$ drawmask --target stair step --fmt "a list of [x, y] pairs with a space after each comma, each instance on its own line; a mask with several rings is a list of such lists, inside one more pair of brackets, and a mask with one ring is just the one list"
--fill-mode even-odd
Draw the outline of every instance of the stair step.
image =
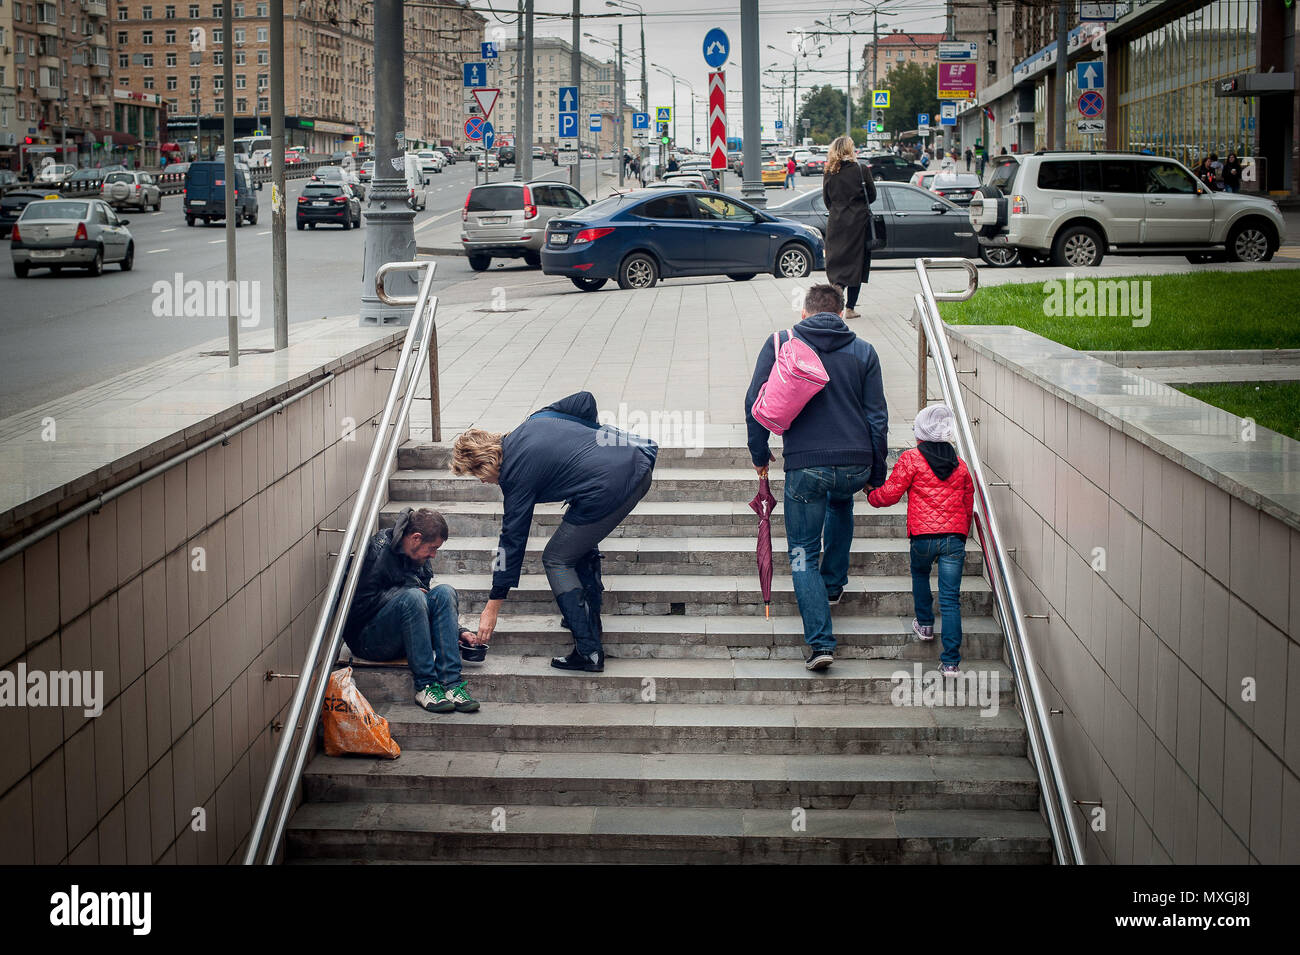
[[[741, 500], [700, 501], [643, 501], [614, 529], [606, 540], [621, 538], [642, 538], [652, 535], [685, 539], [700, 537], [740, 536], [754, 541], [758, 519], [747, 503], [752, 496], [752, 490]], [[392, 527], [398, 513], [406, 507], [423, 507], [440, 511], [447, 519], [453, 541], [458, 536], [494, 536], [500, 533], [503, 516], [502, 502], [498, 497], [492, 500], [466, 501], [435, 500], [431, 498], [404, 501], [390, 500], [381, 508], [379, 527]], [[874, 509], [864, 503], [855, 506], [854, 517], [855, 536], [906, 537], [906, 504], [902, 502], [887, 508]], [[565, 504], [546, 503], [535, 506], [530, 532], [531, 536], [548, 536], [562, 519]], [[772, 534], [777, 537], [785, 536], [784, 509], [779, 505], [771, 518]]]
[[[829, 704], [862, 703], [924, 705], [926, 698], [913, 689], [920, 669], [922, 692], [937, 668], [926, 663], [867, 659], [841, 659], [825, 671], [807, 671], [801, 661], [727, 659], [607, 659], [603, 673], [561, 671], [550, 666], [550, 657], [490, 653], [482, 664], [463, 664], [462, 672], [476, 698], [486, 703], [550, 703]], [[1011, 707], [1015, 698], [1011, 672], [999, 660], [966, 663], [962, 679], [945, 684], [953, 689], [951, 704], [981, 709]], [[353, 675], [358, 687], [372, 704], [410, 701], [413, 696], [412, 678], [406, 666], [354, 667]], [[978, 702], [981, 689], [987, 704]], [[568, 650], [560, 643], [555, 652]]]
[[701, 753], [796, 755], [819, 753], [829, 755], [1023, 755], [1026, 750], [1025, 725], [1014, 709], [1006, 706], [990, 717], [968, 707], [919, 707], [872, 704], [831, 707], [791, 705], [714, 705], [615, 703], [491, 704], [474, 714], [431, 714], [411, 701], [379, 704], [375, 710], [389, 721], [390, 730], [404, 751], [429, 750], [536, 752]]
[[[621, 537], [602, 541], [602, 574], [649, 574], [736, 575], [754, 572], [756, 565], [755, 539], [739, 537], [672, 538], [668, 537]], [[910, 543], [907, 538], [859, 538], [852, 541], [850, 551], [850, 574], [901, 575], [910, 573]], [[490, 569], [497, 553], [499, 536], [453, 537], [438, 552], [435, 565], [441, 572], [472, 573]], [[541, 556], [548, 539], [544, 537], [533, 537], [528, 540], [523, 566], [525, 574], [542, 574]], [[774, 569], [787, 574], [789, 566], [787, 538], [773, 537]], [[968, 544], [964, 573], [975, 575], [982, 573], [982, 557], [974, 541]]]
[[1026, 758], [1001, 756], [630, 754], [590, 752], [526, 753], [406, 750], [397, 760], [316, 756], [303, 774], [305, 802], [351, 801], [578, 806], [632, 805], [658, 807], [795, 809], [1001, 809], [1034, 810], [1038, 808], [1037, 780]]
[[287, 854], [296, 862], [366, 861], [447, 862], [468, 859], [478, 862], [625, 863], [788, 863], [1051, 864], [1051, 838], [1039, 813], [1025, 810], [806, 810], [803, 831], [794, 831], [791, 809], [698, 808], [692, 809], [613, 806], [560, 806], [387, 803], [319, 803], [300, 806], [286, 829]]
[[[801, 620], [796, 614], [781, 614], [766, 618], [761, 615], [653, 616], [615, 614], [602, 617], [604, 643], [607, 653], [618, 659], [660, 657], [778, 659], [803, 660], [806, 647]], [[868, 657], [909, 660], [937, 660], [941, 649], [942, 621], [936, 621], [936, 641], [925, 643], [916, 640], [911, 629], [912, 616], [854, 616], [835, 607], [832, 620], [837, 643], [836, 658]], [[550, 656], [572, 638], [561, 626], [559, 613], [553, 606], [550, 613], [528, 614], [502, 613], [492, 639], [492, 653]], [[963, 614], [962, 658], [968, 661], [1002, 658], [1004, 636], [994, 617]], [[478, 625], [478, 614], [461, 614], [461, 624], [475, 630]]]
[[[657, 574], [612, 574], [605, 576], [602, 615], [764, 615], [764, 605], [757, 575], [712, 576]], [[910, 575], [851, 576], [835, 611], [842, 613], [900, 616], [914, 612]], [[520, 576], [519, 586], [511, 590], [507, 602], [510, 612], [543, 613], [554, 611], [555, 602], [545, 575], [527, 574]], [[482, 609], [491, 588], [491, 574], [439, 574], [434, 580], [457, 588], [462, 611]], [[988, 583], [981, 577], [970, 576], [963, 579], [960, 601], [962, 613], [989, 615], [993, 607]], [[797, 615], [798, 609], [789, 573], [774, 572], [771, 584], [771, 613]]]
[[[709, 446], [677, 447], [660, 446], [656, 461], [657, 467], [692, 468], [750, 468], [752, 473], [751, 459], [747, 447], [741, 445], [734, 447]], [[399, 448], [397, 466], [401, 469], [449, 470], [451, 459], [451, 444], [421, 445], [411, 442]], [[781, 450], [779, 440], [773, 443], [773, 452], [779, 460], [773, 464], [774, 471], [780, 469]]]

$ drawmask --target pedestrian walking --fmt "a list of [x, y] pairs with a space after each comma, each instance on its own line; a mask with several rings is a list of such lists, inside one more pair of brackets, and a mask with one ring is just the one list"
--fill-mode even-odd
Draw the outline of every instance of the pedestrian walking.
[[451, 469], [457, 475], [470, 475], [502, 489], [504, 514], [488, 600], [479, 620], [478, 641], [486, 644], [496, 627], [499, 611], [511, 588], [517, 587], [536, 503], [565, 502], [569, 504], [559, 525], [544, 548], [541, 561], [566, 628], [571, 631], [575, 647], [566, 655], [551, 659], [552, 668], [602, 673], [605, 661], [600, 615], [602, 596], [599, 543], [617, 527], [649, 490], [658, 447], [652, 440], [599, 424], [594, 396], [585, 390], [567, 397], [534, 414], [509, 433], [499, 434], [472, 428], [455, 438]]
[[973, 157], [973, 152], [970, 147], [967, 147], [964, 152], [965, 166], [966, 171], [970, 173]]
[[786, 168], [786, 175], [784, 189], [791, 189], [795, 188], [794, 183], [794, 179], [797, 169], [797, 164], [791, 156], [787, 161]]
[[774, 409], [765, 402], [773, 373], [781, 348], [814, 350], [829, 380], [783, 428], [784, 513], [791, 573], [807, 646], [806, 668], [820, 671], [833, 663], [836, 644], [830, 613], [847, 586], [855, 493], [884, 482], [886, 471], [888, 412], [878, 356], [872, 345], [855, 335], [839, 315], [844, 303], [840, 290], [829, 284], [817, 284], [806, 290], [800, 323], [767, 339], [760, 349], [745, 402], [748, 443], [752, 463], [760, 477], [765, 476], [772, 457], [768, 429], [754, 416]]
[[1240, 192], [1242, 177], [1242, 165], [1234, 149], [1229, 151], [1223, 165], [1222, 176], [1225, 188], [1228, 192], [1235, 193]]
[[842, 289], [847, 298], [844, 319], [854, 319], [861, 316], [855, 309], [861, 286], [869, 280], [873, 220], [870, 206], [878, 200], [873, 179], [858, 161], [852, 139], [841, 135], [830, 146], [824, 173], [822, 192], [828, 215], [825, 245], [826, 274], [829, 282]]
[[973, 484], [967, 469], [955, 451], [954, 416], [945, 405], [930, 405], [918, 412], [913, 426], [918, 445], [901, 453], [886, 483], [868, 493], [868, 502], [874, 507], [890, 507], [907, 494], [907, 528], [910, 541], [910, 564], [915, 612], [912, 629], [920, 641], [933, 641], [935, 619], [929, 581], [932, 565], [938, 564], [939, 601], [942, 618], [942, 672], [957, 674], [962, 636], [960, 608], [960, 589], [965, 557], [965, 546], [973, 511]]

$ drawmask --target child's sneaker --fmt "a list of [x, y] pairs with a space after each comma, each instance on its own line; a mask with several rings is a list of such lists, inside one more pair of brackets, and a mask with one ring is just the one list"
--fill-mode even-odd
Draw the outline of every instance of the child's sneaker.
[[914, 619], [912, 622], [912, 629], [917, 638], [922, 641], [932, 641], [934, 638], [934, 629], [933, 625], [924, 626], [919, 624], [918, 620]]
[[445, 713], [450, 712], [457, 708], [455, 703], [448, 697], [444, 687], [440, 684], [435, 683], [426, 686], [416, 693], [415, 700], [418, 705], [432, 713]]
[[828, 602], [830, 606], [835, 606], [840, 602], [843, 595], [842, 591], [831, 594], [828, 593]]
[[950, 675], [957, 675], [959, 672], [959, 666], [956, 664], [943, 664], [941, 668], [942, 672], [945, 676]]
[[447, 690], [446, 697], [456, 711], [465, 713], [476, 712], [480, 707], [480, 703], [472, 698], [468, 690], [466, 681], [463, 681]]

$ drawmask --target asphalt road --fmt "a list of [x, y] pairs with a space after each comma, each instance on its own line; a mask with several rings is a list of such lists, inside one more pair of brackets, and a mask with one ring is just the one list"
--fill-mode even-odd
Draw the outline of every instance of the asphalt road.
[[[134, 270], [125, 274], [112, 264], [97, 278], [73, 269], [56, 276], [42, 270], [18, 280], [7, 263], [0, 263], [0, 418], [226, 334], [225, 317], [155, 316], [156, 282], [167, 283], [165, 297], [174, 300], [171, 290], [179, 273], [182, 282], [225, 280], [225, 222], [186, 227], [179, 195], [164, 197], [161, 212], [123, 211], [136, 246]], [[297, 232], [292, 213], [306, 179], [287, 183], [289, 319], [292, 323], [357, 312], [359, 306], [367, 227], [345, 231], [333, 225]], [[261, 329], [273, 323], [270, 186], [259, 192], [259, 222], [237, 229], [237, 278], [260, 282], [256, 303]], [[430, 176], [426, 209], [415, 216], [416, 242], [432, 228], [457, 216], [476, 177], [472, 163], [460, 162]], [[435, 288], [440, 289], [473, 276], [465, 259], [448, 257], [439, 261]], [[568, 170], [539, 162], [536, 178], [567, 179]], [[491, 179], [513, 178], [514, 167], [508, 165]], [[592, 163], [584, 163], [589, 180]]]

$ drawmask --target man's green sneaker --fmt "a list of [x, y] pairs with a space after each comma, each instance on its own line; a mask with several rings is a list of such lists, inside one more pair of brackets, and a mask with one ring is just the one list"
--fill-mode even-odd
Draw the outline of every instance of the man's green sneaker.
[[480, 707], [479, 702], [473, 699], [468, 690], [467, 682], [463, 681], [446, 691], [446, 698], [454, 707], [457, 712], [476, 712]]
[[416, 693], [415, 698], [416, 703], [428, 711], [435, 713], [446, 713], [458, 708], [458, 704], [449, 698], [447, 693], [441, 684], [435, 683], [426, 686]]

